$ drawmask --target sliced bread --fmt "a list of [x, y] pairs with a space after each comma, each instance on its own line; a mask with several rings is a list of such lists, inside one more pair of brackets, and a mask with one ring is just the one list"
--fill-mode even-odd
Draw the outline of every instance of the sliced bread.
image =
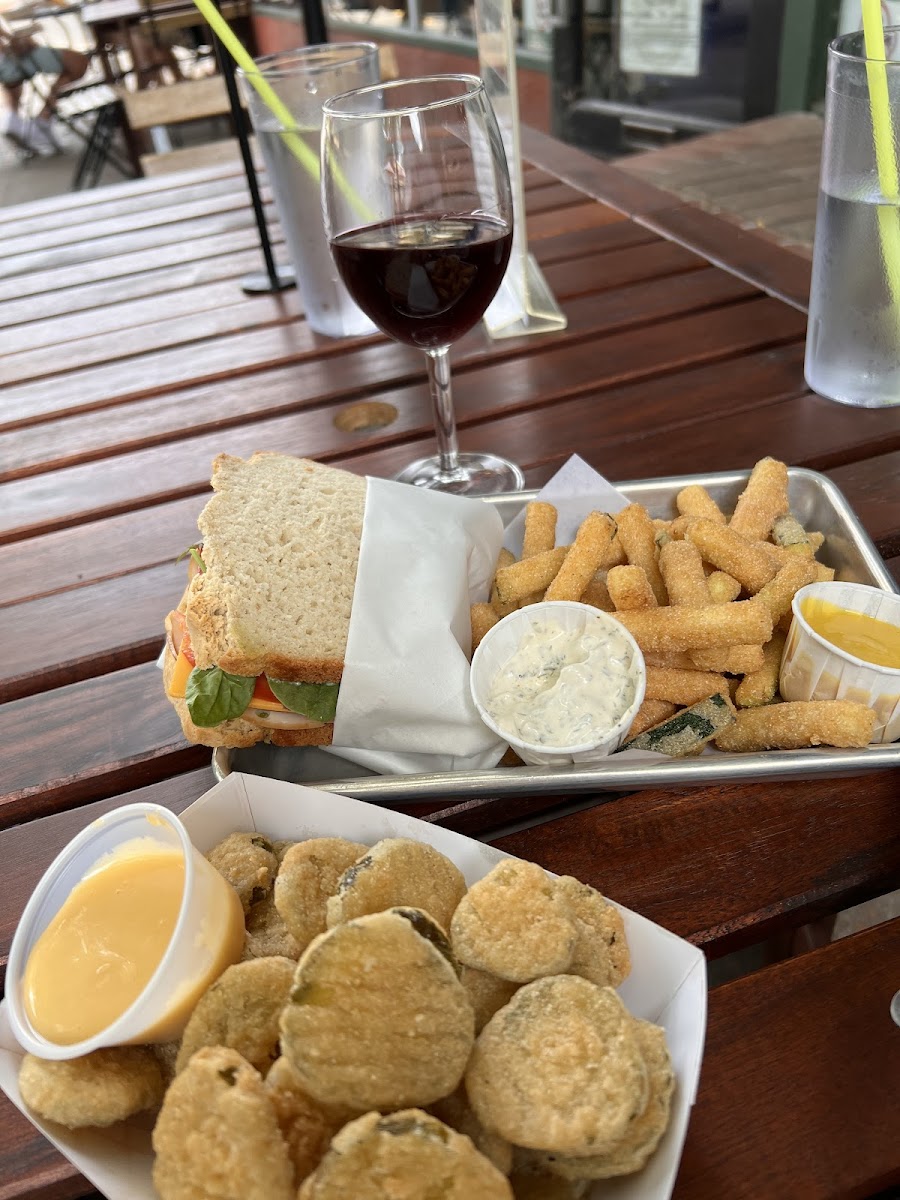
[[220, 454], [213, 462], [212, 485], [215, 493], [198, 518], [206, 570], [192, 578], [185, 602], [185, 617], [199, 668], [215, 665], [231, 673], [301, 682], [339, 682], [342, 674], [357, 568], [367, 485], [362, 477], [300, 458], [261, 451], [246, 460]]

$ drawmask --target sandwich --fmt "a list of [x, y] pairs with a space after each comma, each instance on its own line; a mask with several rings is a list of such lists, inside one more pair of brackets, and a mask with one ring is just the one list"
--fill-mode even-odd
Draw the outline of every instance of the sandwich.
[[365, 507], [366, 485], [364, 478], [307, 460], [274, 453], [254, 453], [247, 461], [224, 454], [214, 459], [211, 483], [215, 493], [197, 519], [202, 539], [190, 552], [189, 583], [178, 607], [166, 617], [165, 688], [189, 741], [205, 745], [243, 747], [263, 740], [286, 746], [330, 744], [344, 662]]

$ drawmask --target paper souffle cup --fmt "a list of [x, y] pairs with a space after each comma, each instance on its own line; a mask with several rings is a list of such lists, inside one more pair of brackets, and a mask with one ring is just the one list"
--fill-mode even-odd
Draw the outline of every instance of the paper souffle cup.
[[873, 743], [889, 743], [900, 739], [900, 669], [876, 665], [840, 649], [812, 630], [801, 611], [804, 600], [814, 598], [826, 600], [842, 608], [861, 613], [900, 628], [900, 596], [869, 585], [840, 582], [823, 582], [808, 585], [798, 590], [792, 602], [793, 619], [783, 652], [780, 673], [780, 691], [784, 700], [797, 701], [841, 699], [867, 704], [876, 711], [876, 722], [873, 735]]
[[[600, 761], [619, 748], [644, 698], [646, 683], [646, 669], [642, 652], [628, 630], [611, 615], [586, 604], [566, 601], [544, 601], [516, 610], [503, 618], [485, 634], [473, 656], [470, 674], [471, 696], [484, 723], [514, 749], [526, 764], [539, 766], [585, 764]], [[486, 709], [485, 702], [491, 682], [518, 648], [524, 636], [537, 620], [552, 619], [568, 630], [587, 633], [593, 625], [602, 634], [613, 629], [625, 639], [631, 650], [630, 665], [635, 685], [634, 700], [622, 717], [599, 741], [561, 748], [524, 742], [500, 729]]]
[[[195, 1001], [229, 961], [237, 961], [243, 944], [243, 915], [236, 892], [193, 845], [185, 827], [171, 811], [157, 804], [141, 803], [122, 806], [96, 819], [64, 848], [44, 874], [27, 903], [12, 942], [6, 976], [6, 997], [12, 1031], [22, 1048], [43, 1059], [61, 1060], [79, 1057], [102, 1047], [172, 1040], [180, 1036]], [[151, 839], [166, 849], [180, 849], [185, 859], [184, 887], [178, 916], [168, 947], [140, 996], [114, 1022], [92, 1037], [67, 1045], [48, 1040], [32, 1026], [24, 1006], [23, 977], [32, 948], [72, 891], [100, 861], [135, 839]], [[239, 929], [240, 939], [227, 928]]]

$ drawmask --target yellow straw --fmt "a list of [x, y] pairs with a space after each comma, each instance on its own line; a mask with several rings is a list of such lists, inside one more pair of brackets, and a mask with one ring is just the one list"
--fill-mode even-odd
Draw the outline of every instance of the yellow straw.
[[[318, 156], [309, 148], [293, 127], [295, 123], [292, 114], [260, 72], [256, 63], [211, 0], [194, 0], [195, 5], [244, 74], [281, 126], [279, 133], [285, 144], [311, 176], [318, 181], [320, 177], [320, 165]], [[364, 220], [375, 220], [374, 215], [350, 186], [342, 172], [336, 169], [334, 175], [339, 188]]]
[[292, 128], [294, 120], [289, 110], [261, 74], [251, 56], [211, 0], [194, 0], [195, 5], [213, 30], [281, 126], [281, 135], [286, 144], [305, 168], [314, 178], [319, 179], [319, 159]]
[[895, 150], [888, 84], [884, 35], [880, 0], [862, 0], [862, 12], [867, 72], [876, 164], [881, 194], [884, 200], [895, 203], [877, 205], [877, 213], [882, 250], [888, 285], [894, 303], [900, 312], [900, 211], [896, 204], [900, 199], [900, 181]]

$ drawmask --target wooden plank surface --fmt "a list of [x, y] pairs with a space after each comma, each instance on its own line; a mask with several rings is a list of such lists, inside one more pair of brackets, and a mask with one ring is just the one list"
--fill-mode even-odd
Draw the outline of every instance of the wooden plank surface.
[[[434, 446], [422, 356], [379, 338], [334, 342], [310, 334], [297, 295], [247, 298], [239, 290], [240, 277], [260, 261], [240, 168], [228, 165], [11, 209], [0, 259], [0, 376], [6, 401], [0, 423], [0, 744], [11, 747], [0, 792], [0, 857], [7, 864], [0, 915], [0, 971], [18, 910], [47, 856], [102, 806], [137, 786], [178, 808], [210, 783], [209, 751], [186, 745], [155, 666], [163, 616], [182, 591], [185, 570], [173, 559], [194, 538], [213, 454], [275, 447], [385, 476]], [[900, 578], [900, 410], [860, 411], [810, 395], [801, 377], [808, 266], [772, 244], [546, 137], [525, 133], [530, 245], [569, 319], [563, 334], [492, 343], [476, 328], [453, 349], [461, 448], [500, 450], [522, 464], [529, 486], [543, 483], [575, 449], [613, 480], [745, 467], [768, 453], [829, 472]], [[581, 797], [490, 797], [414, 807], [413, 811], [594, 884], [718, 956], [888, 890], [900, 880], [896, 771], [866, 777]], [[856, 1200], [892, 1178], [900, 1159], [852, 1123], [853, 1100], [876, 1061], [890, 1062], [885, 1030], [860, 994], [867, 954], [885, 952], [879, 981], [895, 973], [896, 941], [880, 937], [776, 967], [712, 994], [709, 1055], [678, 1196], [791, 1195]], [[55, 1200], [84, 1193], [75, 1173], [4, 1108], [0, 1120], [0, 1200]], [[817, 1127], [804, 1112], [807, 1155], [794, 1193], [789, 1135], [770, 1131], [817, 1084], [815, 1052], [837, 1014], [847, 1015], [846, 1036], [828, 1048], [833, 1077], [851, 1081]], [[334, 423], [371, 398], [388, 407], [386, 424], [342, 429]], [[791, 988], [810, 1005], [817, 985], [824, 1000], [808, 1037], [790, 1008]], [[886, 1098], [875, 1088], [859, 1107], [866, 1114]], [[866, 1152], [866, 1162], [848, 1166], [853, 1138]], [[849, 978], [852, 1010], [837, 1003]]]
[[861, 1200], [900, 1183], [900, 1110], [896, 1103], [896, 1081], [900, 1074], [900, 1032], [888, 1012], [900, 978], [900, 918], [723, 986], [711, 993], [704, 1065], [674, 1200], [758, 1200], [762, 1197], [788, 1197], [806, 1200]]

